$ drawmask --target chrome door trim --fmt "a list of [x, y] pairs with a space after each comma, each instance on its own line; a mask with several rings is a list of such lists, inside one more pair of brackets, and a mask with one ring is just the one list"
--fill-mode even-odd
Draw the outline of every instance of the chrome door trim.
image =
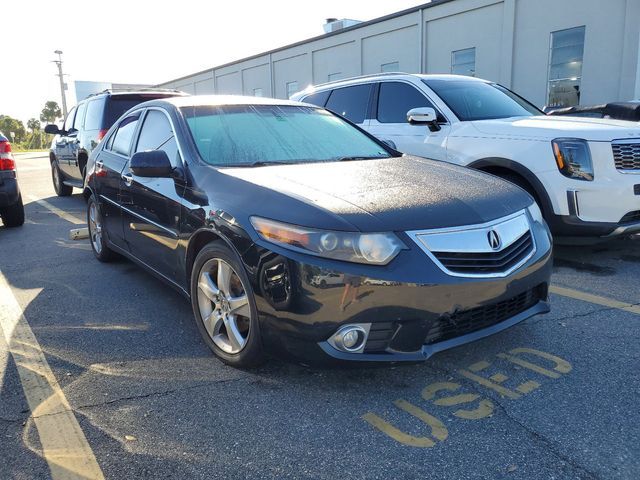
[[100, 198], [113, 205], [143, 221], [153, 225], [166, 232], [174, 238], [179, 238], [179, 234], [175, 232], [131, 210], [127, 208], [108, 198], [101, 194]]

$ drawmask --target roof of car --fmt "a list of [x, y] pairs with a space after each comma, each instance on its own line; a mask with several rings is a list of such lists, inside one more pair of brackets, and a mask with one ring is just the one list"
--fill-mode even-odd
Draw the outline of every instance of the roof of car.
[[262, 97], [227, 95], [193, 95], [195, 96], [173, 97], [162, 99], [162, 101], [170, 103], [178, 107], [201, 106], [245, 105], [301, 105], [300, 102]]
[[385, 73], [380, 73], [358, 76], [315, 85], [311, 85], [304, 90], [295, 94], [297, 95], [302, 93], [306, 94], [340, 86], [344, 86], [366, 82], [372, 82], [381, 79], [389, 80], [413, 77], [428, 80], [464, 80], [482, 82], [487, 82], [487, 80], [467, 76], [451, 74], [420, 74], [400, 72], [389, 72]]
[[102, 91], [89, 95], [87, 99], [102, 95], [117, 96], [140, 95], [154, 95], [154, 94], [170, 96], [185, 96], [189, 94], [178, 90], [154, 88], [149, 88], [147, 89], [119, 89], [106, 89]]

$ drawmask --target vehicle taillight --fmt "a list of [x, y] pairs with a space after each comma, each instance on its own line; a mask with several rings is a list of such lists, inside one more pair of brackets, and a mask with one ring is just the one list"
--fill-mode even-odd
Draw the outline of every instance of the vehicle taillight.
[[12, 155], [11, 150], [11, 144], [7, 141], [0, 141], [0, 171], [5, 170], [15, 170], [15, 162]]
[[108, 130], [109, 129], [100, 129], [97, 136], [97, 140], [100, 141], [103, 139], [106, 134]]

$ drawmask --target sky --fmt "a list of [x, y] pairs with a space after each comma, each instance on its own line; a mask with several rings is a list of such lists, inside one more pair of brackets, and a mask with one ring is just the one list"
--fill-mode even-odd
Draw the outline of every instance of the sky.
[[261, 52], [322, 34], [322, 26], [329, 17], [368, 20], [425, 3], [429, 0], [324, 0], [311, 2], [288, 0], [257, 1], [253, 0], [225, 1], [181, 0], [175, 3], [140, 0], [81, 1], [73, 0], [58, 2], [35, 0], [28, 2], [15, 0], [3, 3], [1, 8], [3, 48], [0, 81], [0, 114], [11, 116], [25, 122], [30, 118], [38, 118], [46, 100], [54, 100], [62, 105], [54, 51], [62, 50], [63, 68], [67, 85], [67, 103], [69, 108], [75, 104], [73, 80], [85, 80], [122, 83], [156, 84]]

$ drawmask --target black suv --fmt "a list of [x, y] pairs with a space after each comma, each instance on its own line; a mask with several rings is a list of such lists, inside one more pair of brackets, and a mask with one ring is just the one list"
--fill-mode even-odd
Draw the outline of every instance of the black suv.
[[24, 209], [21, 195], [17, 181], [16, 174], [16, 165], [12, 153], [11, 146], [7, 138], [0, 131], [0, 216], [3, 222], [6, 227], [14, 227], [21, 226], [24, 222]]
[[86, 165], [89, 155], [117, 119], [125, 112], [135, 105], [149, 100], [165, 98], [187, 94], [174, 90], [154, 89], [120, 91], [107, 90], [90, 96], [80, 102], [68, 114], [62, 128], [52, 124], [45, 126], [45, 132], [56, 135], [52, 142], [50, 153], [50, 158], [53, 184], [57, 195], [62, 196], [67, 196], [71, 194], [74, 187], [79, 188], [83, 187]]

